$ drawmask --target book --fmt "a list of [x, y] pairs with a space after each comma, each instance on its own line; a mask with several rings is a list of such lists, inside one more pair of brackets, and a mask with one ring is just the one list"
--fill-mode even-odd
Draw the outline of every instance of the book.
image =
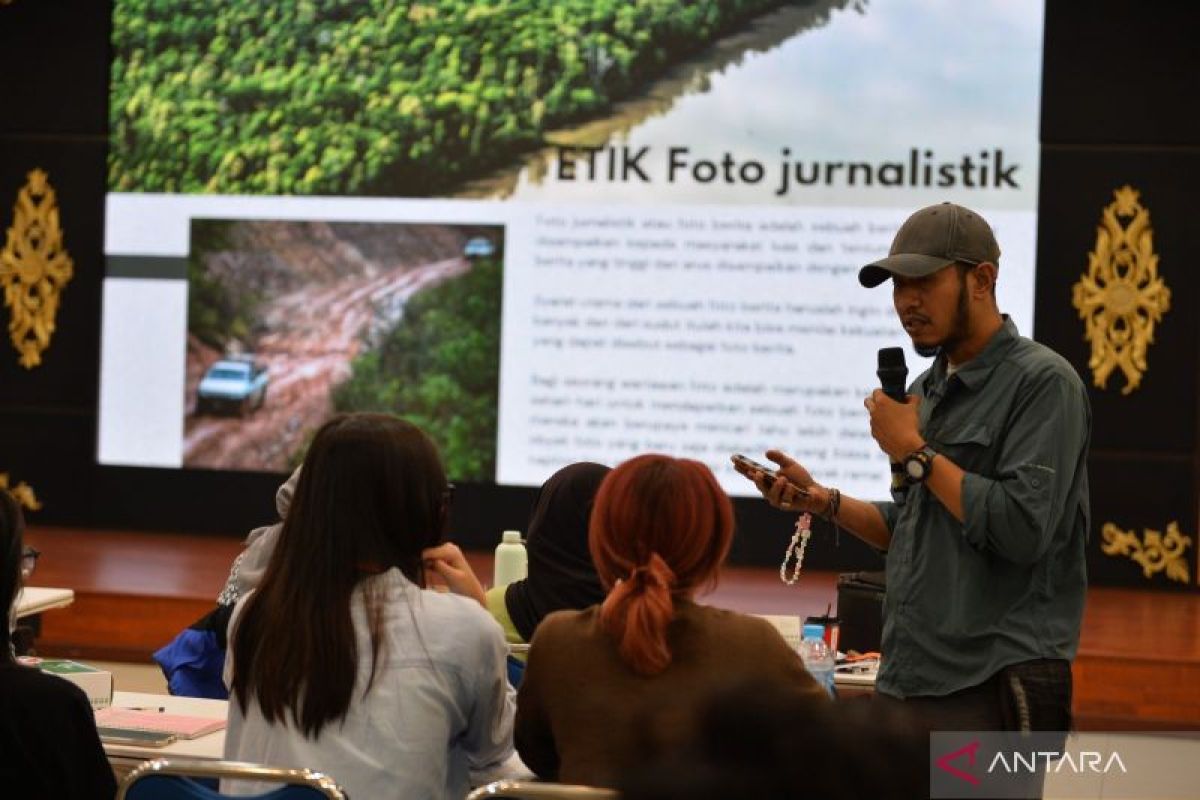
[[106, 743], [128, 745], [143, 747], [164, 747], [175, 742], [177, 738], [174, 734], [135, 729], [104, 727], [97, 727], [97, 732], [102, 742]]
[[110, 707], [96, 711], [96, 723], [98, 727], [117, 728], [129, 730], [149, 731], [173, 734], [180, 739], [193, 739], [225, 728], [227, 721], [223, 718], [212, 718], [115, 707]]
[[65, 659], [37, 658], [22, 660], [22, 663], [37, 667], [44, 672], [52, 674], [74, 683], [84, 691], [94, 709], [98, 710], [110, 706], [113, 690], [113, 673], [81, 663]]

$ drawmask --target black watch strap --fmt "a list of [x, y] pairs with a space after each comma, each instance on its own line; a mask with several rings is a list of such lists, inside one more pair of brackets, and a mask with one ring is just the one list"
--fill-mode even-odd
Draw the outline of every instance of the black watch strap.
[[927, 480], [933, 469], [933, 461], [937, 454], [927, 443], [926, 445], [905, 457], [903, 464], [906, 480], [911, 484], [922, 483]]

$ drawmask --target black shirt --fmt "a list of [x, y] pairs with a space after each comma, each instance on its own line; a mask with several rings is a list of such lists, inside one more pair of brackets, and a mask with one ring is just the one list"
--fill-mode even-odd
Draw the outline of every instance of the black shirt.
[[0, 795], [31, 800], [43, 798], [58, 800], [93, 799], [112, 800], [116, 791], [116, 783], [96, 730], [94, 714], [85, 693], [71, 682], [30, 667], [0, 663]]

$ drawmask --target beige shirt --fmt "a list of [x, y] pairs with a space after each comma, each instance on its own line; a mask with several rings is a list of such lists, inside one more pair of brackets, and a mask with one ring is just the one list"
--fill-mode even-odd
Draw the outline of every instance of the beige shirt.
[[664, 672], [653, 676], [639, 676], [620, 660], [614, 642], [598, 628], [598, 606], [581, 611], [562, 611], [546, 616], [533, 637], [527, 668], [518, 695], [515, 743], [522, 760], [540, 777], [568, 782], [614, 787], [627, 770], [681, 744], [693, 726], [694, 717], [714, 691], [728, 685], [751, 682], [767, 693], [795, 691], [812, 697], [814, 703], [827, 703], [827, 695], [806, 671], [799, 657], [767, 621], [686, 601], [676, 601], [676, 616], [667, 630], [672, 661]]

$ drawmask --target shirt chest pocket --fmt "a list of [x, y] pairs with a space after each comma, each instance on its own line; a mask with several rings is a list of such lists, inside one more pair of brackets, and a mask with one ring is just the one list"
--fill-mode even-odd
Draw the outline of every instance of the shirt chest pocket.
[[965, 471], [986, 474], [993, 472], [996, 455], [994, 445], [995, 437], [993, 429], [986, 424], [974, 422], [967, 422], [957, 425], [949, 426], [935, 435], [934, 450], [944, 455]]

